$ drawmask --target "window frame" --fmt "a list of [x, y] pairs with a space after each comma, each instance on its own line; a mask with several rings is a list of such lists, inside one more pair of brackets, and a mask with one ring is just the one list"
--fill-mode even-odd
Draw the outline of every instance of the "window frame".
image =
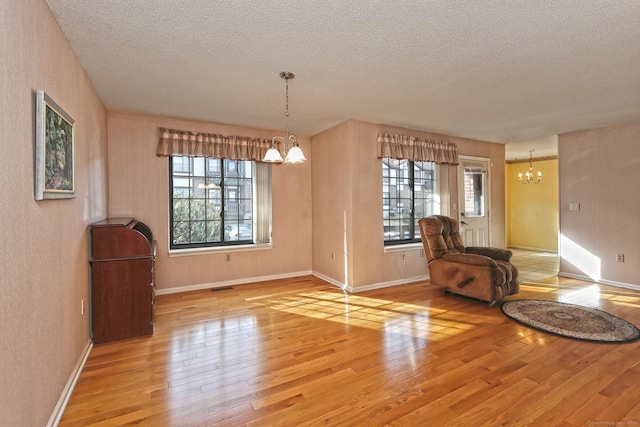
[[[178, 156], [169, 156], [169, 231], [169, 252], [184, 252], [198, 250], [211, 250], [241, 246], [251, 246], [256, 245], [255, 219], [257, 206], [256, 197], [257, 178], [256, 173], [256, 162], [208, 157]], [[174, 188], [174, 178], [183, 178], [189, 181], [188, 189], [189, 193], [188, 199], [192, 199], [192, 191], [195, 181], [203, 181], [204, 188], [205, 212], [206, 212], [207, 201], [212, 191], [219, 193], [218, 199], [220, 203], [213, 202], [211, 206], [220, 206], [219, 216], [220, 220], [220, 240], [210, 241], [182, 243], [175, 243], [174, 234]], [[231, 185], [226, 183], [233, 180], [245, 180], [249, 178], [233, 176], [230, 162], [236, 165], [236, 170], [239, 162], [246, 162], [251, 168], [250, 176], [251, 182], [251, 194], [250, 199], [242, 198], [242, 200], [248, 200], [251, 207], [251, 239], [241, 239], [233, 240], [225, 238], [225, 228], [230, 225], [225, 219], [225, 208], [230, 192], [238, 190], [241, 184]], [[195, 173], [194, 166], [195, 159], [203, 159], [204, 162], [202, 176]], [[175, 175], [173, 160], [177, 158], [181, 159], [182, 165], [187, 165], [186, 172], [184, 167], [180, 168], [179, 175]], [[189, 218], [186, 222], [201, 221], [206, 222], [208, 215], [205, 213], [205, 217], [196, 219]], [[234, 218], [239, 230], [240, 226], [240, 218]], [[217, 167], [211, 167], [211, 162], [219, 162]], [[269, 190], [270, 194], [270, 175], [269, 177]], [[208, 186], [214, 184], [213, 188]], [[269, 203], [269, 212], [271, 207]]]
[[[382, 176], [383, 238], [385, 250], [403, 245], [421, 245], [422, 240], [417, 227], [417, 222], [421, 217], [426, 216], [424, 210], [430, 207], [423, 208], [422, 212], [417, 212], [416, 201], [421, 200], [425, 201], [431, 199], [430, 204], [434, 214], [446, 214], [448, 199], [448, 181], [445, 166], [431, 162], [424, 162], [401, 159], [382, 158], [381, 172]], [[388, 238], [388, 234], [392, 225], [389, 221], [393, 200], [410, 200], [410, 205], [408, 215], [408, 231], [400, 230], [399, 238]], [[400, 162], [406, 162], [407, 166], [405, 170], [409, 172], [407, 177], [394, 176], [395, 180], [402, 179], [409, 190], [410, 197], [399, 197], [391, 198], [391, 191], [396, 184], [391, 182], [391, 172], [388, 177], [389, 182], [385, 184], [385, 164], [389, 171], [399, 168], [391, 168], [390, 163], [395, 161]], [[416, 197], [416, 164], [428, 164], [432, 173], [432, 178], [418, 178], [423, 186], [429, 181], [429, 196]], [[401, 238], [403, 233], [408, 233], [409, 238]], [[428, 168], [422, 168], [424, 172]]]

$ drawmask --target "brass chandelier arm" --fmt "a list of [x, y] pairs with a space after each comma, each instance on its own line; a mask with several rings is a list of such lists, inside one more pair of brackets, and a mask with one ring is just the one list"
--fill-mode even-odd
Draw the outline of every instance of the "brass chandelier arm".
[[534, 150], [530, 150], [530, 154], [529, 169], [524, 175], [521, 173], [518, 174], [518, 178], [522, 184], [537, 184], [541, 182], [542, 178], [542, 172], [538, 170], [537, 176], [537, 180], [534, 180], [536, 176], [533, 171], [533, 159], [532, 154]]

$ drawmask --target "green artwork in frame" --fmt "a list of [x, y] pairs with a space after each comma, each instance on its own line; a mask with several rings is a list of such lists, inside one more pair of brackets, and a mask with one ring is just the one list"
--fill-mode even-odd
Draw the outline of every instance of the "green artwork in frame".
[[74, 156], [75, 144], [75, 137], [74, 120], [61, 108], [42, 90], [37, 90], [36, 95], [36, 115], [35, 196], [35, 200], [70, 198], [75, 198], [75, 160]]

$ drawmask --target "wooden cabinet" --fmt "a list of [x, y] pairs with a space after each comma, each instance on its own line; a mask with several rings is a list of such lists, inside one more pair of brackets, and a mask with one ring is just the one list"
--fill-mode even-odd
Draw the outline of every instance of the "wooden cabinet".
[[111, 218], [91, 225], [89, 231], [90, 238], [91, 294], [91, 313], [93, 340], [95, 344], [143, 336], [153, 335], [153, 312], [155, 285], [154, 280], [155, 270], [156, 245], [149, 227], [133, 218]]

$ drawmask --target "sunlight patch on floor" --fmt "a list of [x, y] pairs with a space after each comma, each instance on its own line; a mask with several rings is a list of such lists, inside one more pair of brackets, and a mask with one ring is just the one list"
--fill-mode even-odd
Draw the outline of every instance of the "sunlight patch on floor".
[[407, 303], [325, 291], [319, 291], [286, 296], [267, 300], [272, 309], [293, 314], [342, 323], [347, 325], [367, 328], [382, 331], [386, 334], [395, 334], [432, 340], [439, 340], [462, 333], [487, 322], [487, 317], [466, 313], [449, 311]]
[[601, 293], [598, 285], [595, 284], [590, 286], [561, 294], [558, 297], [558, 301], [571, 304], [578, 304], [595, 308], [600, 306]]

